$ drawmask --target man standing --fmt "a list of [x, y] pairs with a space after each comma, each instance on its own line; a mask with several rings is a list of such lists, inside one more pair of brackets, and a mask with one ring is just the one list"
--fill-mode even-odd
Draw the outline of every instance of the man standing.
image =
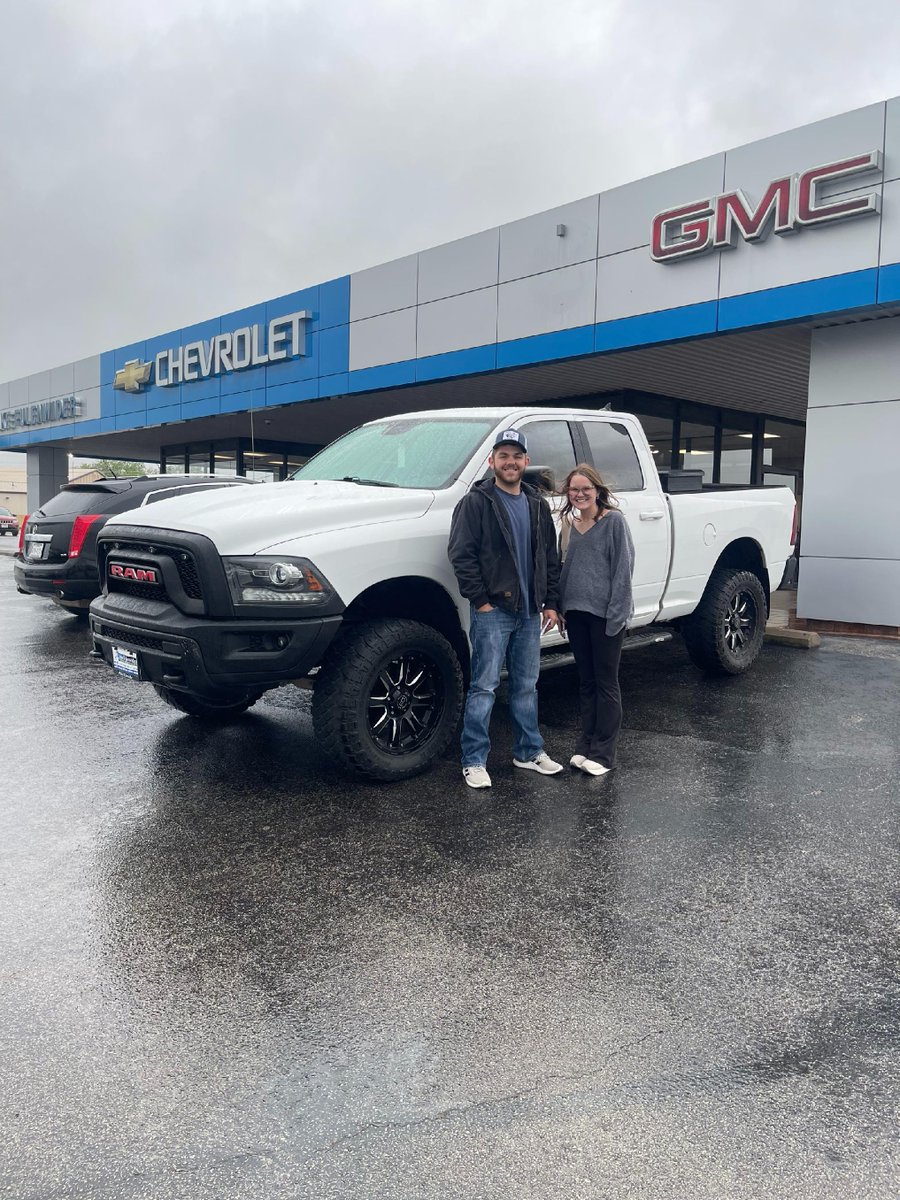
[[462, 763], [465, 782], [474, 789], [492, 786], [486, 767], [490, 747], [489, 722], [504, 660], [508, 668], [509, 705], [515, 733], [513, 766], [551, 776], [564, 770], [545, 753], [537, 719], [537, 691], [542, 623], [551, 629], [558, 621], [556, 610], [560, 569], [556, 532], [549, 506], [533, 488], [521, 481], [529, 461], [525, 433], [511, 428], [499, 434], [488, 461], [494, 477], [477, 483], [457, 505], [453, 515], [448, 551], [461, 594], [471, 602], [471, 680], [466, 700], [462, 737]]

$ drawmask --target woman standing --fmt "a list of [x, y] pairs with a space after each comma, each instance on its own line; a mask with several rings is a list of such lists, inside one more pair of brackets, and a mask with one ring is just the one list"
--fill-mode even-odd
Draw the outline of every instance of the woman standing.
[[618, 671], [626, 624], [633, 612], [632, 583], [634, 548], [627, 522], [599, 474], [589, 465], [579, 464], [568, 476], [563, 487], [565, 499], [561, 514], [561, 543], [564, 560], [560, 584], [560, 611], [579, 672], [582, 734], [570, 764], [591, 775], [603, 775], [615, 766], [616, 747], [622, 716]]

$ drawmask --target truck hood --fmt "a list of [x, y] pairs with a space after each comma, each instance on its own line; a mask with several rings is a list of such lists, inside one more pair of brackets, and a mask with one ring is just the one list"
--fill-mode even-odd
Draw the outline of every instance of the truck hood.
[[196, 533], [209, 538], [223, 555], [259, 553], [277, 544], [303, 536], [397, 520], [412, 519], [423, 515], [435, 500], [433, 491], [369, 486], [337, 481], [297, 481], [245, 487], [222, 488], [160, 501], [113, 516], [107, 524], [108, 530], [120, 524], [150, 529]]

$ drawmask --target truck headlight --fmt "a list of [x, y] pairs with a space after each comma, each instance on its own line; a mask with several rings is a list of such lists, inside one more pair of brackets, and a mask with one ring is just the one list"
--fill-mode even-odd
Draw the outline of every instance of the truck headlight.
[[331, 586], [322, 574], [306, 559], [283, 556], [253, 556], [249, 557], [225, 557], [223, 562], [232, 597], [236, 605], [285, 604], [308, 606], [327, 602], [334, 594]]

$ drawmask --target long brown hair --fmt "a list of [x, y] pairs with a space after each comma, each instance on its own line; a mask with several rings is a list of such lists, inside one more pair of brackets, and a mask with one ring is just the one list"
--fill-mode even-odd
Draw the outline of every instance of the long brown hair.
[[585, 463], [580, 463], [570, 471], [562, 485], [560, 491], [565, 498], [561, 511], [561, 518], [573, 520], [573, 511], [576, 507], [569, 498], [568, 490], [575, 475], [583, 475], [597, 490], [598, 520], [604, 511], [620, 507], [615, 498], [596, 470], [591, 466]]

